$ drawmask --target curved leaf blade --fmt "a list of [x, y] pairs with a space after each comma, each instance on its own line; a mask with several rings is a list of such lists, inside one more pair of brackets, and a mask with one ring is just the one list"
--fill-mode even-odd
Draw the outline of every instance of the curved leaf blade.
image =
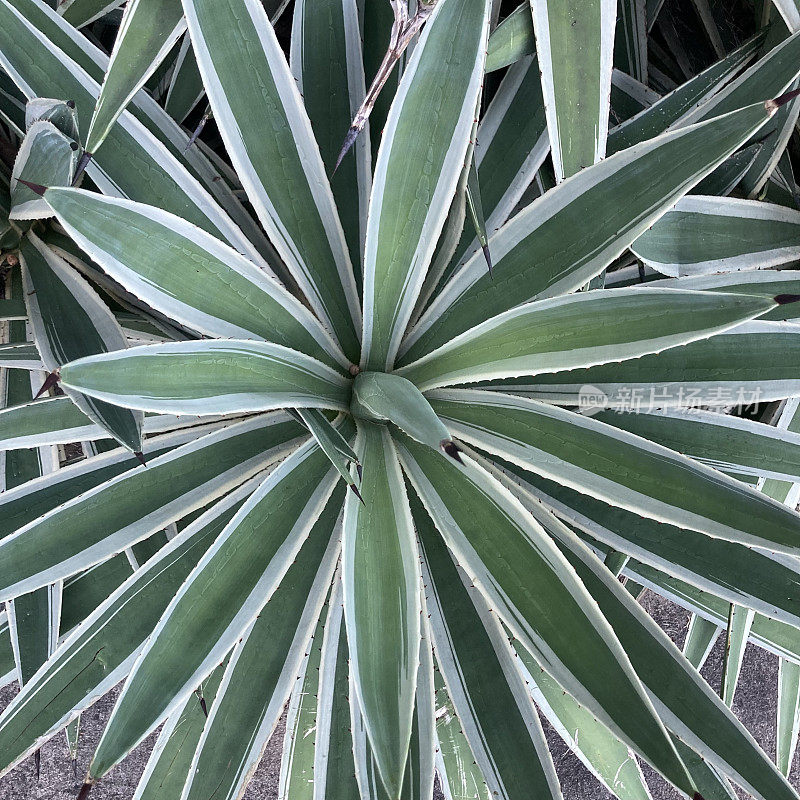
[[746, 485], [661, 446], [567, 410], [526, 399], [500, 394], [466, 390], [438, 393], [433, 405], [459, 437], [529, 470], [566, 485], [578, 491], [646, 517], [727, 540], [792, 555], [798, 554], [800, 516]]
[[420, 615], [419, 564], [411, 517], [402, 477], [393, 445], [386, 427], [359, 421], [356, 449], [364, 469], [361, 487], [363, 504], [350, 493], [345, 503], [342, 571], [345, 618], [356, 693], [381, 780], [391, 800], [398, 798], [402, 787], [411, 737], [420, 643]]
[[[87, 282], [51, 250], [31, 230], [21, 242], [20, 253], [29, 319], [39, 351], [49, 372], [58, 371], [63, 364], [85, 356], [124, 350], [127, 345], [124, 334], [110, 310]], [[141, 452], [143, 415], [69, 391], [72, 401], [92, 419], [97, 422], [122, 444], [134, 452]]]
[[[6, 599], [90, 567], [210, 502], [241, 483], [287, 453], [296, 443], [303, 429], [285, 416], [279, 414], [245, 421], [204, 436], [151, 460], [147, 468], [135, 467], [54, 508], [46, 514], [17, 529], [13, 516], [7, 519], [12, 532], [0, 541], [0, 598]], [[21, 487], [17, 497], [6, 492], [2, 503], [27, 503], [28, 508], [35, 508], [35, 488], [43, 484], [47, 489], [47, 480]]]
[[245, 340], [205, 340], [142, 346], [120, 352], [85, 358], [67, 365], [61, 371], [61, 382], [68, 387], [124, 407], [168, 413], [222, 414], [288, 407], [315, 407], [346, 411], [349, 406], [350, 383], [340, 373], [308, 356], [278, 345]]
[[[364, 325], [362, 347], [362, 367], [381, 371], [391, 368], [427, 271], [465, 160], [481, 88], [488, 30], [488, 0], [439, 0], [410, 59], [388, 117], [375, 167], [366, 236], [364, 274]], [[418, 132], [423, 119], [430, 128], [423, 137]], [[425, 74], [426, 81], [415, 80], [415, 76]]]
[[[762, 104], [755, 104], [721, 117], [667, 133], [620, 152], [579, 173], [543, 195], [520, 212], [490, 238], [489, 245], [494, 262], [494, 280], [487, 275], [482, 254], [476, 253], [447, 285], [408, 334], [401, 352], [401, 364], [409, 363], [474, 326], [529, 299], [556, 296], [578, 289], [606, 267], [680, 198], [744, 143], [767, 122], [772, 113]], [[607, 210], [599, 219], [595, 212], [600, 208]], [[584, 222], [593, 217], [595, 224], [588, 226]]]
[[691, 795], [695, 791], [683, 765], [622, 648], [579, 579], [558, 552], [554, 542], [509, 493], [471, 459], [465, 458], [462, 466], [402, 436], [399, 452], [403, 468], [450, 550], [495, 611], [516, 637], [556, 674], [559, 682], [617, 735], [641, 753], [669, 779]]
[[328, 503], [336, 479], [323, 452], [311, 441], [283, 461], [242, 506], [189, 576], [160, 620], [127, 681], [90, 764], [87, 781], [92, 782], [102, 777], [151, 731], [179, 707], [203, 679], [212, 672], [273, 595], [315, 524], [327, 539], [340, 509]]
[[590, 291], [554, 299], [540, 300], [514, 308], [477, 326], [415, 362], [400, 369], [399, 374], [413, 382], [423, 391], [442, 386], [549, 372], [635, 358], [702, 339], [760, 315], [774, 307], [770, 300], [718, 294], [719, 302], [710, 301], [701, 293], [682, 292], [643, 288]]
[[[205, 334], [222, 338], [259, 338], [305, 352], [330, 364], [348, 367], [349, 363], [320, 323], [303, 305], [274, 279], [228, 245], [179, 217], [151, 206], [76, 189], [50, 189], [45, 194], [45, 198], [68, 233], [81, 248], [104, 272], [145, 303], [174, 320]], [[164, 262], [171, 264], [168, 270], [163, 269]]]
[[133, 0], [126, 5], [105, 76], [86, 137], [86, 151], [91, 155], [100, 147], [119, 116], [137, 92], [161, 63], [185, 30], [180, 0]]
[[334, 331], [344, 352], [354, 361], [357, 350], [357, 327], [361, 320], [352, 268], [328, 178], [298, 89], [262, 4], [256, 0], [183, 0], [192, 44], [214, 114], [229, 154], [261, 222], [316, 314]]

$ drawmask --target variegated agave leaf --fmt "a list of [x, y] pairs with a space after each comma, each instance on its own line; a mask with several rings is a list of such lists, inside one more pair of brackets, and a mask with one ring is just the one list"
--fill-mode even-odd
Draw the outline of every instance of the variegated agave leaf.
[[[158, 727], [160, 731], [134, 800], [238, 800], [244, 793], [288, 704], [279, 782], [280, 800], [432, 800], [436, 778], [447, 800], [561, 800], [561, 787], [538, 713], [617, 800], [650, 800], [643, 763], [691, 800], [732, 800], [741, 789], [759, 800], [799, 800], [789, 772], [800, 729], [800, 326], [800, 226], [795, 175], [800, 39], [795, 3], [777, 3], [771, 24], [732, 5], [732, 26], [705, 0], [678, 27], [672, 0], [527, 0], [518, 7], [490, 0], [297, 0], [290, 15], [282, 0], [98, 0], [0, 0], [0, 204], [0, 686], [18, 679], [19, 691], [0, 715], [0, 774], [4, 775], [64, 729], [71, 759], [82, 749], [80, 717], [115, 684], [126, 681], [82, 779], [81, 800]], [[748, 643], [780, 656], [775, 764], [732, 712]], [[635, 600], [645, 586], [693, 614], [681, 653]], [[724, 628], [723, 686], [712, 689], [698, 672]]]

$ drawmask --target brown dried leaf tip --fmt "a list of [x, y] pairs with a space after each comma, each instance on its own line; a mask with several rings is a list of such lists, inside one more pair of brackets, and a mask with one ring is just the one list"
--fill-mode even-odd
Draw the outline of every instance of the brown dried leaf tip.
[[460, 464], [463, 464], [460, 454], [461, 452], [460, 448], [452, 440], [444, 439], [440, 443], [440, 449], [447, 455]]
[[37, 399], [60, 382], [60, 374], [59, 370], [54, 370], [53, 372], [49, 373], [41, 387], [33, 399]]

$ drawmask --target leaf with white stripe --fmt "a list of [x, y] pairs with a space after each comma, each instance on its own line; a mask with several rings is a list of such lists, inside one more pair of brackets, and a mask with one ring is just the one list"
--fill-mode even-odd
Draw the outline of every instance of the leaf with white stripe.
[[357, 0], [299, 0], [295, 4], [293, 21], [290, 63], [304, 102], [330, 181], [357, 280], [360, 286], [361, 268], [371, 176], [370, 136], [368, 123], [352, 146], [352, 154], [345, 157], [334, 172], [344, 135], [363, 102], [366, 92]]
[[560, 181], [597, 162], [604, 157], [607, 139], [617, 6], [616, 0], [531, 0], [534, 27], [556, 180]]
[[87, 25], [122, 5], [125, 0], [66, 0], [59, 6], [59, 12], [69, 23], [78, 29]]
[[72, 141], [48, 121], [41, 120], [33, 123], [27, 133], [17, 154], [11, 178], [11, 204], [8, 218], [14, 220], [24, 220], [45, 219], [53, 215], [46, 202], [31, 189], [18, 181], [20, 179], [34, 183], [48, 185], [69, 185], [72, 181], [78, 157], [76, 142]]
[[0, 773], [6, 772], [113, 687], [127, 675], [138, 653], [182, 583], [261, 479], [255, 478], [229, 494], [190, 524], [149, 562], [125, 581], [88, 616], [84, 623], [63, 642], [45, 667], [9, 704], [0, 718]]
[[356, 693], [380, 778], [390, 798], [398, 797], [402, 787], [411, 738], [420, 644], [420, 618], [419, 563], [415, 537], [403, 480], [393, 443], [385, 426], [359, 421], [356, 450], [363, 465], [362, 503], [351, 493], [345, 503], [342, 555], [345, 618]]
[[[0, 600], [9, 598], [88, 568], [214, 500], [291, 451], [303, 429], [284, 414], [257, 417], [208, 434], [149, 461], [148, 467], [131, 469], [68, 501], [20, 528], [11, 516], [2, 528], [13, 531], [0, 540]], [[27, 499], [31, 508], [36, 486], [48, 484], [46, 479], [17, 489], [18, 498], [8, 492], [3, 495], [2, 505]], [[154, 446], [160, 440], [151, 438], [148, 443]]]
[[429, 516], [415, 497], [412, 505], [415, 524], [423, 552], [423, 576], [437, 661], [470, 748], [492, 796], [512, 800], [533, 796], [560, 800], [560, 791], [554, 768], [539, 720], [525, 686], [516, 671], [510, 646], [497, 620], [476, 588], [469, 588], [469, 580], [456, 565]]
[[343, 612], [343, 592], [341, 573], [337, 572], [331, 594], [330, 604], [324, 624], [318, 673], [312, 691], [316, 694], [317, 710], [313, 734], [315, 738], [313, 761], [313, 784], [312, 797], [317, 800], [358, 800], [359, 794], [354, 756], [356, 735], [351, 722], [350, 679], [349, 651]]
[[131, 100], [166, 57], [185, 29], [185, 24], [180, 0], [132, 0], [126, 5], [86, 138], [85, 149], [92, 155], [104, 141], [119, 116]]
[[286, 726], [283, 741], [277, 800], [313, 800], [314, 782], [314, 763], [316, 744], [317, 710], [317, 693], [321, 660], [322, 643], [328, 611], [327, 605], [321, 613], [310, 645], [301, 665], [298, 678], [293, 687], [287, 710]]
[[694, 613], [691, 616], [682, 651], [687, 660], [699, 671], [701, 670], [715, 644], [721, 629], [714, 623]]
[[36, 371], [46, 370], [35, 344], [26, 342], [17, 344], [0, 345], [0, 367], [4, 367]]
[[634, 411], [648, 408], [744, 406], [800, 395], [800, 329], [793, 323], [763, 322], [758, 321], [745, 324], [727, 332], [674, 349], [617, 364], [600, 365], [586, 369], [538, 376], [534, 379], [503, 382], [503, 390], [532, 396], [559, 404], [580, 406], [585, 410], [600, 408], [615, 408], [625, 411]]
[[597, 420], [662, 445], [722, 471], [800, 483], [800, 435], [734, 415], [716, 413], [698, 409], [687, 411], [670, 409], [655, 413], [625, 413], [602, 411], [591, 416]]
[[357, 456], [348, 443], [323, 413], [317, 409], [298, 409], [295, 413], [308, 429], [346, 483], [355, 491], [357, 491], [357, 483], [351, 474], [350, 465], [360, 467]]
[[[52, 653], [58, 640], [62, 602], [62, 581], [57, 581], [49, 585], [7, 601], [6, 608], [17, 679], [21, 688], [25, 685]], [[54, 448], [43, 447], [36, 450], [19, 451], [5, 454], [0, 475], [0, 488], [4, 492], [58, 469], [58, 455]], [[34, 382], [38, 382], [38, 376], [19, 370], [7, 370], [2, 377], [4, 400], [6, 404], [30, 399]], [[8, 338], [12, 340], [25, 335], [25, 324], [18, 321], [9, 325]]]
[[[29, 320], [42, 359], [49, 372], [57, 371], [66, 363], [82, 357], [127, 349], [125, 336], [110, 310], [86, 280], [30, 231], [21, 243], [20, 254]], [[67, 393], [80, 410], [104, 428], [119, 442], [134, 452], [141, 452], [143, 415], [83, 395], [67, 389]]]
[[[414, 307], [465, 162], [482, 82], [488, 27], [489, 0], [441, 0], [434, 10], [409, 61], [387, 120], [375, 167], [366, 236], [364, 278], [364, 321], [362, 364], [376, 371], [391, 368]], [[425, 136], [420, 135], [420, 125], [426, 125]]]
[[434, 673], [435, 683], [436, 733], [437, 737], [436, 770], [443, 795], [446, 800], [489, 800], [490, 796], [486, 784], [473, 756], [452, 703], [447, 693], [440, 669]]
[[87, 782], [101, 778], [168, 716], [178, 708], [248, 628], [280, 584], [315, 524], [329, 531], [340, 509], [328, 503], [337, 477], [322, 452], [312, 440], [282, 462], [242, 506], [182, 586], [154, 630], [125, 685], [89, 767]]
[[[118, 448], [108, 452], [82, 460], [35, 480], [27, 482], [0, 495], [0, 537], [5, 537], [70, 500], [140, 465], [139, 460], [125, 448]], [[205, 426], [195, 430], [178, 432], [145, 440], [143, 451], [146, 457], [153, 459], [192, 441], [209, 432], [209, 428]]]
[[205, 91], [194, 54], [191, 45], [191, 40], [187, 32], [183, 38], [175, 63], [169, 86], [164, 102], [164, 108], [178, 123], [182, 123], [204, 96]]
[[[136, 133], [133, 141], [126, 142], [125, 150], [109, 161], [102, 152], [98, 157], [106, 172], [119, 168], [120, 172], [114, 176], [114, 182], [121, 187], [129, 185], [135, 188], [123, 192], [126, 196], [180, 213], [186, 208], [188, 218], [195, 219], [190, 195], [194, 194], [193, 185], [197, 180], [207, 194], [198, 209], [211, 220], [217, 217], [219, 210], [207, 195], [213, 198], [236, 224], [223, 223], [222, 227], [197, 223], [214, 234], [218, 231], [231, 244], [256, 261], [261, 253], [285, 279], [287, 274], [275, 252], [263, 232], [227, 182], [232, 168], [203, 146], [188, 148], [189, 136], [147, 92], [138, 92], [109, 134], [113, 140], [118, 140], [121, 128], [129, 129], [131, 115], [148, 130], [147, 134]], [[83, 130], [88, 126], [109, 61], [107, 54], [40, 0], [13, 0], [14, 5], [40, 30], [44, 41], [48, 40], [68, 57], [60, 59], [64, 68], [73, 74], [76, 65], [84, 69], [96, 84], [96, 90], [77, 104]], [[159, 202], [147, 193], [143, 186], [143, 178], [159, 184], [165, 168], [171, 178], [179, 183], [187, 193], [189, 205], [175, 206]], [[147, 146], [137, 152], [137, 163], [148, 162], [147, 175], [138, 174], [129, 164], [117, 164], [119, 158], [125, 159], [131, 149], [141, 148], [141, 141], [147, 141]], [[80, 86], [71, 85], [56, 96], [73, 97], [81, 95]], [[38, 80], [40, 76], [28, 73], [24, 68], [26, 80]], [[89, 168], [98, 183], [97, 172], [91, 162]], [[56, 76], [47, 76], [43, 85], [54, 80]], [[105, 189], [112, 194], [119, 194], [115, 189]], [[108, 143], [103, 153], [110, 154]]]
[[724, 661], [720, 694], [727, 707], [732, 707], [735, 691], [743, 661], [745, 649], [752, 625], [755, 612], [751, 609], [735, 604], [731, 604], [728, 621]]
[[[10, 450], [104, 439], [109, 437], [108, 432], [101, 426], [93, 422], [66, 396], [56, 396], [0, 409], [0, 450]], [[155, 434], [219, 420], [214, 418], [185, 415], [147, 415], [144, 421], [142, 430], [144, 434]]]
[[179, 797], [191, 769], [194, 754], [207, 722], [206, 711], [217, 695], [225, 669], [225, 662], [219, 666], [188, 699], [183, 708], [175, 711], [162, 728], [131, 800], [157, 800], [164, 797]]
[[682, 276], [768, 268], [800, 259], [800, 212], [777, 205], [750, 200], [692, 195], [682, 198], [677, 205], [632, 244], [631, 249], [642, 261], [665, 275]]
[[340, 373], [312, 358], [280, 345], [246, 340], [204, 340], [141, 346], [120, 352], [84, 358], [69, 364], [61, 369], [61, 381], [65, 386], [124, 407], [166, 413], [222, 414], [290, 407], [315, 407], [347, 411], [350, 391], [349, 381]]
[[[45, 192], [45, 198], [68, 233], [88, 256], [109, 276], [145, 303], [168, 317], [201, 333], [219, 338], [260, 338], [305, 352], [330, 364], [349, 366], [348, 361], [315, 316], [274, 279], [228, 245], [179, 217], [151, 206], [77, 189], [56, 189]], [[168, 270], [161, 268], [166, 262], [171, 266]]]
[[468, 390], [437, 391], [432, 406], [458, 437], [520, 466], [586, 494], [647, 517], [731, 541], [793, 555], [799, 554], [800, 515], [729, 477], [656, 444], [574, 412], [527, 399], [500, 394]]
[[717, 196], [727, 196], [731, 194], [754, 164], [763, 147], [763, 142], [756, 141], [733, 154], [706, 178], [695, 186], [690, 194]]
[[[550, 148], [538, 64], [535, 57], [527, 57], [512, 66], [505, 75], [481, 120], [477, 133], [473, 161], [477, 165], [481, 200], [486, 213], [485, 227], [489, 236], [508, 220], [546, 157]], [[439, 287], [481, 247], [472, 225], [466, 224], [452, 259], [438, 282]], [[422, 290], [421, 298], [426, 300], [435, 286]], [[426, 279], [426, 288], [433, 276], [432, 269]], [[531, 16], [526, 5], [525, 13]]]
[[[639, 562], [632, 560], [626, 568], [627, 576], [643, 587], [648, 587], [693, 613], [698, 613], [721, 627], [726, 627], [729, 603], [713, 594], [701, 590], [689, 584]], [[756, 614], [751, 632], [751, 639], [760, 647], [780, 657], [787, 658], [800, 665], [800, 632], [797, 627]]]
[[594, 715], [563, 690], [550, 676], [535, 663], [528, 653], [520, 648], [516, 654], [518, 659], [517, 667], [522, 673], [536, 705], [566, 744], [593, 775], [600, 781], [620, 800], [650, 800], [650, 794], [640, 768], [633, 752], [596, 719]]
[[[423, 612], [418, 674], [411, 737], [401, 796], [402, 800], [433, 800], [435, 775], [435, 745], [434, 667], [430, 632]], [[358, 787], [362, 800], [391, 800], [381, 781], [372, 749], [369, 743], [360, 707], [356, 701], [350, 705], [351, 737]], [[349, 697], [355, 697], [354, 677], [351, 670]]]
[[559, 549], [587, 589], [619, 639], [661, 717], [670, 731], [715, 768], [731, 778], [760, 800], [772, 798], [794, 799], [797, 795], [744, 727], [721, 701], [655, 622], [591, 552], [571, 531], [548, 514], [533, 500], [523, 498], [524, 505], [546, 528], [558, 543]]
[[620, 0], [614, 51], [620, 61], [619, 65], [623, 72], [643, 83], [647, 82], [648, 57], [647, 50], [647, 31], [646, 8], [645, 0]]
[[764, 33], [759, 33], [727, 56], [676, 88], [632, 118], [609, 131], [607, 150], [610, 154], [639, 143], [662, 133], [671, 125], [719, 91], [740, 74], [742, 67], [754, 58], [764, 40]]
[[784, 625], [800, 627], [798, 608], [800, 590], [792, 558], [771, 556], [754, 549], [654, 520], [612, 505], [504, 461], [502, 466], [546, 507], [576, 530], [620, 554], [685, 581], [721, 599], [726, 616], [728, 604], [733, 602], [748, 606]]
[[[588, 168], [549, 191], [521, 211], [491, 237], [489, 244], [494, 263], [494, 279], [487, 275], [482, 253], [476, 253], [449, 283], [407, 335], [401, 355], [403, 364], [416, 359], [479, 323], [534, 297], [551, 297], [576, 290], [601, 272], [682, 196], [755, 133], [773, 114], [762, 102], [701, 124], [667, 133], [620, 152]], [[593, 226], [586, 225], [587, 218], [593, 219]]]
[[316, 314], [334, 331], [345, 354], [355, 360], [360, 313], [353, 272], [333, 195], [300, 93], [260, 0], [231, 0], [221, 5], [215, 0], [183, 0], [193, 47], [215, 117], [230, 157], [261, 222]]
[[723, 115], [765, 98], [778, 97], [791, 88], [795, 80], [800, 74], [800, 32], [782, 41], [746, 70], [733, 81], [729, 83], [718, 92], [674, 123], [673, 127], [682, 127]]
[[[221, 236], [233, 246], [257, 260], [262, 260], [257, 250], [213, 197], [225, 195], [211, 165], [195, 163], [192, 170], [185, 165], [181, 153], [188, 139], [177, 126], [164, 131], [164, 125], [172, 121], [151, 99], [149, 104], [143, 101], [155, 121], [142, 114], [143, 119], [158, 131], [153, 134], [144, 123], [127, 112], [122, 114], [108, 136], [103, 149], [87, 168], [87, 173], [103, 192], [119, 194], [172, 211], [213, 234]], [[99, 49], [80, 43], [88, 41], [41, 0], [0, 0], [0, 63], [28, 98], [47, 97], [69, 98], [75, 101], [81, 128], [85, 131], [98, 95], [106, 61]], [[239, 205], [238, 224], [245, 224], [248, 216]], [[193, 173], [204, 173], [203, 183]]]
[[632, 746], [672, 782], [691, 795], [694, 791], [688, 775], [619, 642], [581, 582], [559, 553], [555, 543], [514, 497], [466, 454], [460, 465], [398, 433], [400, 459], [406, 473], [446, 543], [471, 580], [485, 596], [493, 610], [520, 641], [555, 672], [558, 681], [618, 736]]
[[643, 288], [623, 288], [583, 292], [559, 298], [542, 300], [519, 306], [486, 321], [418, 360], [400, 369], [399, 374], [413, 382], [423, 391], [442, 386], [557, 371], [634, 358], [681, 345], [719, 333], [771, 310], [777, 303], [766, 298], [748, 298], [744, 296]]
[[512, 65], [526, 56], [536, 54], [536, 44], [532, 18], [529, 1], [525, 0], [493, 30], [489, 38], [487, 52], [486, 69], [487, 73]]
[[208, 722], [198, 745], [182, 797], [186, 800], [235, 800], [241, 796], [260, 760], [298, 678], [298, 672], [310, 646], [311, 638], [329, 589], [340, 550], [339, 518], [344, 489], [336, 489], [324, 511], [283, 578], [234, 652], [224, 676], [217, 701], [211, 706]]

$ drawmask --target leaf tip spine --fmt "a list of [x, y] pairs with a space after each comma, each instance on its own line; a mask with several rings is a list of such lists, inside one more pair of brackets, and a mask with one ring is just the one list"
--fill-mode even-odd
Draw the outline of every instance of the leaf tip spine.
[[452, 439], [443, 439], [440, 443], [440, 449], [448, 456], [454, 459], [458, 464], [463, 464], [460, 454], [462, 452]]
[[43, 197], [48, 187], [39, 184], [27, 181], [21, 178], [17, 178], [17, 182], [22, 184], [38, 195]]
[[342, 161], [354, 143], [361, 129], [361, 127], [357, 125], [351, 125], [345, 137], [343, 144], [341, 148], [331, 175], [332, 178], [338, 169]]
[[54, 370], [48, 374], [40, 389], [33, 398], [35, 400], [50, 390], [54, 386], [58, 384], [60, 380], [60, 374], [59, 370]]
[[93, 154], [88, 151], [84, 151], [76, 167], [75, 174], [72, 182], [72, 186], [77, 186], [85, 170], [93, 158]]

